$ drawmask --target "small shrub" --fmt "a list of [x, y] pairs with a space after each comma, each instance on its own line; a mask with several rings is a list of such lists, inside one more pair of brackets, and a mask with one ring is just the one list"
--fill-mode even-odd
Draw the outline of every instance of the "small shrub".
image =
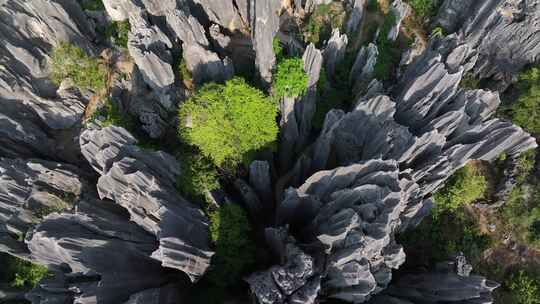
[[213, 83], [205, 85], [185, 103], [180, 106], [179, 113], [180, 122], [179, 131], [180, 138], [188, 144], [198, 147], [202, 154], [212, 160], [216, 166], [223, 166], [227, 162], [234, 165], [242, 161], [249, 162], [253, 156], [258, 150], [272, 146], [276, 140], [278, 129], [276, 124], [277, 108], [261, 91], [250, 86], [242, 78], [234, 78], [222, 85]]
[[512, 276], [508, 285], [517, 304], [536, 304], [540, 303], [540, 287], [535, 279], [529, 276], [523, 271], [519, 271], [516, 275]]
[[441, 189], [434, 194], [434, 198], [436, 203], [435, 213], [439, 213], [446, 210], [450, 211], [455, 210], [461, 206], [472, 202], [483, 197], [487, 187], [487, 182], [484, 176], [478, 173], [474, 168], [468, 165], [463, 168], [455, 172], [447, 182], [444, 188]]
[[31, 288], [35, 287], [40, 280], [49, 272], [46, 267], [28, 262], [17, 258], [13, 258], [8, 266], [8, 273], [11, 273], [13, 279], [10, 285], [16, 288]]
[[304, 70], [304, 64], [302, 58], [289, 58], [281, 61], [278, 65], [274, 76], [273, 91], [274, 95], [278, 98], [285, 97], [298, 97], [306, 91], [308, 82], [308, 76]]
[[198, 153], [191, 151], [183, 151], [178, 156], [182, 170], [177, 182], [180, 193], [190, 200], [198, 202], [204, 206], [205, 198], [205, 191], [209, 191], [217, 189], [220, 187], [219, 180], [219, 175], [217, 169], [211, 161]]
[[83, 9], [93, 11], [97, 11], [104, 10], [105, 8], [103, 3], [102, 0], [83, 0], [82, 7]]
[[436, 12], [436, 4], [434, 0], [409, 0], [409, 3], [415, 13], [416, 14], [421, 17], [428, 17], [432, 15]]
[[431, 36], [436, 37], [441, 37], [445, 36], [445, 33], [443, 28], [441, 27], [437, 27], [432, 30]]
[[518, 184], [520, 184], [524, 182], [527, 177], [531, 174], [534, 168], [536, 159], [536, 150], [534, 149], [530, 149], [519, 156], [516, 163], [518, 172], [519, 172], [517, 179]]
[[238, 204], [227, 204], [216, 210], [209, 213], [210, 223], [210, 235], [216, 246], [215, 250], [216, 252], [212, 260], [212, 265], [208, 275], [209, 280], [218, 286], [227, 286], [238, 282], [249, 267], [252, 266], [255, 260], [255, 248], [252, 241], [249, 239], [250, 229], [249, 221], [245, 212]]
[[370, 12], [378, 12], [380, 10], [380, 6], [378, 0], [369, 0], [367, 6], [367, 10]]
[[387, 39], [389, 32], [396, 22], [396, 17], [391, 11], [386, 15], [377, 40], [377, 45], [379, 54], [374, 69], [374, 75], [378, 80], [385, 81], [390, 80], [393, 76], [394, 70], [399, 63], [401, 55], [401, 51], [398, 42]]
[[531, 68], [522, 73], [516, 86], [519, 92], [519, 96], [517, 100], [512, 103], [509, 107], [503, 109], [503, 114], [515, 123], [528, 131], [535, 134], [540, 134], [540, 103], [537, 101], [540, 100], [540, 68]]
[[80, 48], [65, 42], [62, 42], [52, 50], [50, 66], [51, 70], [50, 76], [53, 82], [58, 85], [65, 79], [69, 78], [73, 81], [75, 85], [82, 89], [87, 89], [95, 92], [99, 92], [105, 88], [107, 77], [107, 70], [98, 60], [89, 56]]
[[477, 78], [473, 75], [470, 73], [466, 73], [462, 78], [462, 79], [459, 86], [465, 89], [470, 89], [472, 90], [481, 88], [481, 80]]
[[123, 48], [127, 48], [128, 42], [128, 34], [130, 30], [130, 24], [128, 20], [120, 21], [112, 22], [108, 25], [106, 29], [105, 34], [107, 38], [111, 38], [114, 44], [118, 46]]
[[275, 54], [277, 61], [280, 61], [283, 56], [283, 48], [281, 47], [279, 38], [275, 37], [274, 37], [272, 42], [274, 54]]
[[119, 107], [117, 103], [112, 101], [111, 99], [107, 98], [103, 106], [95, 112], [93, 114], [90, 120], [96, 122], [99, 116], [104, 119], [100, 122], [101, 126], [106, 127], [112, 125], [120, 126], [132, 132], [135, 128], [135, 123], [133, 119], [127, 114], [122, 112]]

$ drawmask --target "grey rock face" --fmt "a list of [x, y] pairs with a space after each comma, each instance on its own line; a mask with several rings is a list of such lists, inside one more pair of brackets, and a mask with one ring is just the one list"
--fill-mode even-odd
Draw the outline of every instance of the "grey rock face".
[[405, 2], [400, 0], [394, 0], [392, 3], [390, 8], [396, 19], [396, 23], [391, 29], [388, 35], [387, 39], [390, 40], [395, 41], [398, 37], [402, 21], [404, 20], [411, 11], [411, 7]]
[[284, 97], [280, 102], [281, 119], [280, 124], [281, 133], [280, 134], [280, 167], [282, 171], [289, 170], [293, 160], [293, 156], [300, 153], [305, 147], [311, 131], [313, 117], [316, 111], [317, 93], [317, 84], [321, 71], [323, 58], [321, 52], [311, 43], [306, 49], [303, 56], [304, 66], [304, 70], [308, 76], [308, 83], [306, 92], [303, 95], [296, 98], [288, 97]]
[[51, 47], [62, 41], [68, 41], [80, 46], [87, 51], [93, 51], [90, 42], [94, 36], [93, 27], [76, 2], [56, 2], [37, 0], [35, 1], [5, 1], [0, 8], [0, 19], [4, 21], [0, 26], [0, 40], [4, 43], [0, 45], [0, 101], [2, 108], [0, 123], [0, 155], [10, 157], [48, 157], [59, 159], [55, 154], [55, 142], [50, 138], [53, 131], [76, 126], [83, 114], [87, 98], [72, 90], [62, 89], [56, 93], [57, 88], [47, 79], [48, 73], [47, 62], [49, 58], [48, 53]]
[[[277, 273], [288, 273], [278, 266], [271, 267], [267, 272], [256, 274], [247, 280], [261, 303], [281, 303], [293, 290], [297, 290], [302, 286], [312, 291], [314, 285], [303, 279], [306, 275], [311, 276], [325, 274], [326, 280], [322, 281], [322, 289], [327, 291], [327, 296], [357, 303], [363, 302], [379, 289], [384, 288], [390, 280], [392, 268], [396, 268], [404, 262], [405, 256], [400, 246], [394, 242], [392, 235], [399, 222], [399, 215], [405, 209], [406, 201], [401, 201], [401, 182], [398, 178], [397, 162], [393, 161], [372, 160], [367, 162], [316, 173], [297, 189], [289, 189], [278, 209], [278, 223], [289, 223], [292, 230], [301, 232], [298, 236], [299, 243], [306, 244], [314, 251], [311, 255], [313, 265], [321, 265], [326, 261], [325, 269], [306, 272], [305, 265], [292, 268], [301, 274], [281, 275], [282, 280], [273, 282], [269, 279]], [[293, 285], [287, 283], [290, 276], [296, 276]]]
[[510, 84], [520, 70], [528, 64], [537, 61], [540, 54], [540, 38], [536, 34], [540, 29], [540, 0], [528, 1], [492, 0], [483, 2], [467, 1], [454, 1], [448, 0], [443, 3], [436, 22], [450, 32], [455, 29], [462, 40], [478, 51], [478, 60], [474, 68], [474, 74], [481, 78], [489, 78], [498, 82], [496, 87], [504, 89]]
[[362, 47], [357, 55], [349, 76], [349, 81], [353, 88], [353, 93], [356, 95], [364, 93], [367, 88], [373, 79], [374, 70], [378, 55], [378, 49], [376, 45], [371, 43], [366, 47]]
[[294, 240], [290, 240], [285, 246], [285, 262], [281, 265], [276, 265], [266, 271], [255, 273], [249, 276], [246, 280], [250, 286], [251, 290], [256, 296], [259, 302], [267, 304], [280, 303], [302, 303], [313, 304], [320, 289], [320, 277], [314, 274], [314, 260], [294, 244]]
[[161, 267], [159, 262], [149, 257], [150, 253], [158, 246], [154, 238], [123, 216], [124, 214], [118, 206], [96, 200], [80, 202], [76, 213], [53, 213], [31, 231], [27, 237], [27, 243], [33, 260], [58, 272], [61, 277], [63, 272], [66, 276], [63, 284], [57, 281], [55, 289], [47, 281], [40, 291], [42, 295], [63, 293], [74, 297], [74, 303], [120, 303], [126, 300], [134, 293], [150, 288], [155, 288], [168, 281], [168, 276]]
[[129, 18], [131, 29], [128, 35], [128, 49], [130, 54], [141, 73], [144, 80], [151, 88], [159, 93], [160, 98], [159, 102], [166, 108], [170, 109], [173, 105], [169, 91], [174, 82], [174, 74], [172, 68], [172, 56], [169, 49], [173, 46], [168, 37], [156, 26], [150, 24], [143, 13], [132, 13]]
[[348, 35], [352, 35], [357, 29], [362, 20], [367, 3], [367, 0], [353, 0], [349, 18], [346, 25], [346, 32]]
[[151, 256], [162, 262], [162, 266], [183, 270], [193, 282], [200, 278], [209, 266], [210, 259], [213, 254], [209, 249], [208, 228], [207, 220], [201, 210], [185, 200], [175, 190], [176, 177], [180, 172], [180, 166], [172, 156], [161, 151], [153, 152], [143, 150], [136, 146], [137, 141], [123, 128], [112, 126], [99, 130], [87, 130], [82, 133], [80, 141], [82, 153], [100, 176], [97, 187], [100, 198], [109, 198], [128, 210], [132, 220], [159, 239], [159, 247]]
[[210, 44], [205, 35], [205, 30], [199, 22], [188, 12], [178, 9], [170, 10], [166, 15], [167, 23], [171, 30], [182, 42], [183, 52], [182, 56], [185, 61], [187, 69], [191, 72], [194, 83], [201, 84], [206, 81], [214, 81], [221, 82], [231, 78], [234, 74], [234, 69], [231, 61], [227, 58], [221, 60], [216, 53], [209, 49]]
[[1, 238], [0, 251], [28, 259], [28, 252], [24, 243], [25, 234], [34, 224], [41, 221], [48, 213], [72, 209], [83, 188], [76, 168], [69, 165], [39, 160], [29, 160], [0, 158], [0, 172], [2, 177], [0, 181], [0, 230], [2, 234]]
[[265, 86], [267, 86], [271, 83], [272, 77], [272, 70], [276, 61], [272, 43], [274, 37], [278, 31], [279, 27], [279, 18], [278, 13], [281, 7], [281, 0], [250, 0], [250, 22], [253, 45], [256, 55], [255, 63], [259, 74], [260, 79]]
[[216, 1], [208, 0], [194, 0], [194, 2], [200, 5], [204, 10], [210, 20], [215, 23], [220, 25], [225, 28], [226, 28], [232, 32], [236, 30], [240, 30], [247, 26], [247, 19], [243, 20], [241, 13], [237, 8], [233, 0]]
[[325, 66], [325, 70], [329, 78], [335, 73], [335, 70], [344, 58], [346, 49], [348, 43], [348, 39], [346, 34], [341, 35], [339, 29], [334, 29], [331, 37], [328, 42], [323, 54], [324, 58]]

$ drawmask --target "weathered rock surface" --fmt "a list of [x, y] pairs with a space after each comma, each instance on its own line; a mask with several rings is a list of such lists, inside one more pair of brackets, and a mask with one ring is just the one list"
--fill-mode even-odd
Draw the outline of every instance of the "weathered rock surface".
[[273, 39], [279, 28], [279, 18], [278, 13], [281, 7], [281, 0], [250, 0], [250, 22], [253, 45], [256, 55], [255, 63], [258, 70], [258, 73], [263, 85], [268, 86], [272, 80], [272, 70], [275, 64], [276, 60], [273, 50]]
[[325, 49], [324, 50], [323, 54], [325, 65], [325, 71], [328, 78], [332, 78], [334, 74], [337, 67], [345, 57], [346, 48], [348, 43], [348, 39], [346, 34], [341, 35], [339, 29], [334, 29]]
[[29, 160], [0, 158], [0, 228], [1, 236], [0, 251], [28, 259], [28, 252], [24, 244], [25, 234], [35, 223], [39, 222], [47, 215], [52, 212], [58, 212], [71, 209], [81, 193], [83, 185], [78, 174], [78, 169], [70, 165], [39, 160]]
[[540, 0], [526, 1], [496, 0], [482, 1], [458, 1], [446, 0], [441, 7], [436, 23], [440, 25], [448, 32], [456, 30], [461, 39], [475, 49], [478, 53], [478, 59], [474, 68], [474, 75], [480, 78], [489, 78], [496, 81], [496, 88], [503, 89], [509, 85], [523, 67], [538, 60], [540, 53], [540, 38], [537, 34], [540, 29]]
[[132, 220], [159, 239], [159, 247], [151, 256], [162, 262], [163, 266], [182, 270], [194, 281], [198, 280], [205, 272], [208, 267], [213, 253], [209, 250], [208, 227], [207, 220], [200, 209], [182, 198], [175, 190], [176, 177], [180, 174], [180, 166], [172, 156], [161, 151], [152, 152], [143, 150], [136, 146], [137, 141], [124, 129], [113, 125], [102, 129], [86, 130], [82, 133], [80, 141], [82, 153], [94, 168], [101, 176], [98, 181], [97, 187], [100, 198], [109, 198], [128, 210]]
[[95, 37], [92, 25], [76, 2], [54, 2], [41, 0], [31, 1], [13, 1], [4, 1], [0, 9], [0, 39], [3, 43], [0, 46], [0, 104], [2, 108], [0, 118], [0, 155], [14, 158], [21, 157], [47, 157], [58, 159], [57, 148], [51, 134], [57, 130], [70, 128], [76, 126], [84, 111], [88, 96], [83, 96], [76, 90], [62, 89], [56, 93], [57, 87], [47, 79], [48, 73], [47, 63], [51, 47], [63, 41], [69, 41], [88, 51], [93, 51], [90, 41]]
[[[151, 252], [157, 247], [156, 239], [126, 218], [123, 210], [118, 206], [96, 200], [80, 202], [76, 213], [54, 213], [46, 217], [44, 221], [28, 233], [27, 242], [33, 260], [57, 272], [65, 274], [63, 286], [52, 287], [50, 282], [41, 287], [41, 295], [49, 293], [56, 294], [63, 292], [74, 297], [74, 303], [120, 303], [126, 300], [134, 293], [150, 288], [155, 288], [168, 281], [168, 276], [158, 262], [150, 257]], [[57, 281], [56, 285], [62, 284]]]
[[402, 21], [404, 20], [411, 11], [411, 7], [405, 2], [401, 0], [394, 0], [391, 5], [390, 9], [395, 17], [395, 23], [392, 27], [388, 34], [387, 39], [390, 40], [395, 41], [398, 37]]
[[160, 97], [159, 101], [165, 108], [170, 109], [173, 107], [174, 103], [169, 93], [174, 82], [174, 74], [172, 68], [172, 57], [170, 50], [172, 43], [159, 27], [150, 24], [144, 13], [131, 13], [129, 19], [131, 28], [128, 37], [128, 49], [144, 80], [153, 90], [158, 91]]
[[211, 21], [222, 26], [232, 32], [236, 30], [241, 30], [247, 26], [247, 18], [243, 21], [242, 15], [247, 17], [247, 6], [248, 0], [240, 0], [244, 5], [240, 7], [237, 7], [235, 1], [231, 0], [216, 1], [210, 0], [194, 0], [195, 3], [201, 6]]
[[201, 84], [207, 81], [211, 81], [222, 82], [230, 78], [234, 75], [234, 69], [232, 63], [229, 58], [220, 59], [216, 53], [209, 49], [210, 44], [205, 34], [205, 30], [201, 24], [184, 8], [184, 10], [176, 9], [169, 11], [166, 15], [167, 23], [171, 30], [182, 42], [183, 52], [182, 56], [187, 68], [192, 73], [193, 82], [197, 84]]
[[304, 70], [308, 76], [307, 90], [303, 95], [296, 98], [290, 97], [284, 97], [280, 102], [281, 121], [280, 122], [280, 167], [282, 171], [288, 170], [293, 162], [293, 156], [298, 154], [303, 151], [307, 143], [311, 130], [313, 117], [316, 111], [317, 93], [317, 83], [319, 79], [323, 61], [322, 53], [311, 43], [306, 49], [303, 56]]

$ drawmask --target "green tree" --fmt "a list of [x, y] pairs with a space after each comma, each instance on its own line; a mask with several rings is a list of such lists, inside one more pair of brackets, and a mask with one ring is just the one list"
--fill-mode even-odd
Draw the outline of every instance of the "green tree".
[[345, 19], [346, 13], [342, 3], [337, 1], [327, 4], [319, 4], [308, 17], [305, 23], [303, 30], [307, 41], [316, 44], [325, 41], [330, 38], [333, 29], [341, 29]]
[[512, 294], [516, 301], [516, 304], [536, 304], [540, 303], [540, 294], [538, 282], [533, 278], [529, 276], [523, 271], [519, 271], [517, 274], [512, 277], [508, 285], [509, 288], [512, 292]]
[[277, 138], [278, 128], [276, 124], [277, 106], [259, 90], [249, 86], [242, 78], [234, 78], [223, 84], [210, 83], [205, 85], [190, 99], [180, 106], [179, 113], [180, 122], [179, 127], [180, 138], [185, 142], [199, 148], [202, 154], [212, 160], [216, 166], [223, 166], [227, 163], [235, 165], [242, 161], [249, 162], [257, 151], [272, 146]]
[[483, 197], [487, 187], [487, 182], [484, 176], [479, 173], [472, 166], [468, 165], [455, 172], [447, 182], [445, 186], [434, 194], [435, 204], [436, 202], [435, 214], [440, 213], [447, 210], [452, 211], [457, 209], [461, 206], [468, 204], [478, 199]]
[[505, 107], [502, 111], [504, 116], [512, 120], [516, 124], [530, 132], [536, 134], [540, 134], [540, 103], [537, 101], [540, 100], [540, 69], [535, 67], [525, 71], [520, 75], [519, 80], [516, 86], [519, 93], [518, 99], [512, 103], [509, 107]]
[[409, 3], [416, 14], [421, 17], [428, 17], [432, 15], [433, 15], [436, 10], [436, 3], [432, 0], [409, 0]]
[[308, 77], [304, 70], [304, 64], [302, 58], [288, 58], [282, 60], [277, 66], [275, 76], [274, 74], [273, 92], [275, 96], [279, 98], [287, 96], [288, 97], [298, 97], [306, 91], [309, 78]]
[[128, 42], [128, 34], [130, 30], [130, 24], [128, 19], [124, 21], [115, 21], [110, 23], [107, 27], [105, 31], [105, 36], [112, 39], [114, 44], [118, 46], [123, 48], [127, 48]]
[[8, 270], [7, 272], [12, 279], [10, 286], [18, 288], [34, 288], [37, 284], [48, 272], [47, 268], [43, 266], [36, 264], [31, 263], [18, 258], [10, 257], [9, 259]]
[[105, 66], [101, 64], [98, 60], [89, 56], [80, 48], [66, 42], [62, 42], [52, 49], [50, 66], [51, 72], [50, 76], [53, 82], [58, 85], [65, 79], [69, 78], [73, 81], [75, 85], [82, 89], [87, 89], [95, 92], [99, 92], [105, 88], [107, 77], [107, 70]]
[[210, 223], [210, 235], [216, 246], [215, 250], [216, 252], [212, 260], [212, 266], [208, 274], [209, 280], [218, 286], [227, 286], [238, 282], [249, 267], [252, 266], [255, 260], [255, 247], [249, 237], [250, 231], [250, 225], [246, 214], [242, 207], [236, 204], [227, 204], [214, 211], [209, 212]]
[[178, 156], [181, 165], [182, 173], [178, 178], [177, 182], [180, 193], [190, 200], [199, 202], [205, 206], [205, 192], [214, 190], [220, 188], [219, 179], [219, 174], [216, 167], [209, 159], [198, 153], [193, 151], [182, 151]]

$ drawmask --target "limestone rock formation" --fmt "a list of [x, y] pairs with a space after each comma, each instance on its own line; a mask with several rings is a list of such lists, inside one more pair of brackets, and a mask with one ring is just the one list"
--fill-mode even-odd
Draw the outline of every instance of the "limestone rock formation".
[[536, 62], [540, 55], [540, 37], [536, 34], [540, 29], [540, 0], [524, 1], [492, 0], [479, 2], [462, 0], [458, 1], [445, 0], [434, 23], [441, 25], [445, 31], [450, 33], [456, 30], [461, 39], [477, 51], [478, 59], [473, 71], [478, 78], [489, 78], [497, 81], [497, 88], [504, 88], [510, 84], [520, 70], [528, 64]]
[[279, 28], [279, 18], [278, 13], [281, 8], [281, 0], [250, 0], [250, 12], [249, 14], [250, 18], [251, 34], [256, 57], [255, 62], [259, 75], [261, 81], [263, 85], [267, 86], [271, 83], [272, 77], [272, 70], [276, 62], [275, 55], [273, 51], [273, 39]]
[[329, 78], [334, 74], [337, 67], [341, 62], [344, 58], [346, 49], [348, 43], [348, 39], [346, 34], [340, 34], [339, 29], [334, 29], [325, 49], [323, 53], [325, 64], [325, 71]]
[[364, 14], [364, 11], [368, 2], [367, 0], [352, 0], [350, 4], [351, 8], [350, 9], [350, 15], [346, 25], [346, 32], [348, 35], [352, 35], [357, 29], [359, 25], [360, 24]]
[[109, 198], [128, 210], [133, 221], [158, 238], [160, 246], [151, 256], [162, 262], [163, 266], [182, 270], [194, 281], [198, 280], [205, 272], [209, 265], [212, 253], [209, 248], [208, 229], [207, 219], [199, 208], [185, 200], [175, 190], [176, 178], [180, 173], [180, 166], [173, 157], [163, 151], [149, 152], [136, 146], [137, 140], [130, 135], [125, 129], [113, 126], [100, 129], [89, 129], [83, 132], [80, 141], [82, 153], [94, 168], [101, 176], [98, 181], [97, 187], [100, 198]]

